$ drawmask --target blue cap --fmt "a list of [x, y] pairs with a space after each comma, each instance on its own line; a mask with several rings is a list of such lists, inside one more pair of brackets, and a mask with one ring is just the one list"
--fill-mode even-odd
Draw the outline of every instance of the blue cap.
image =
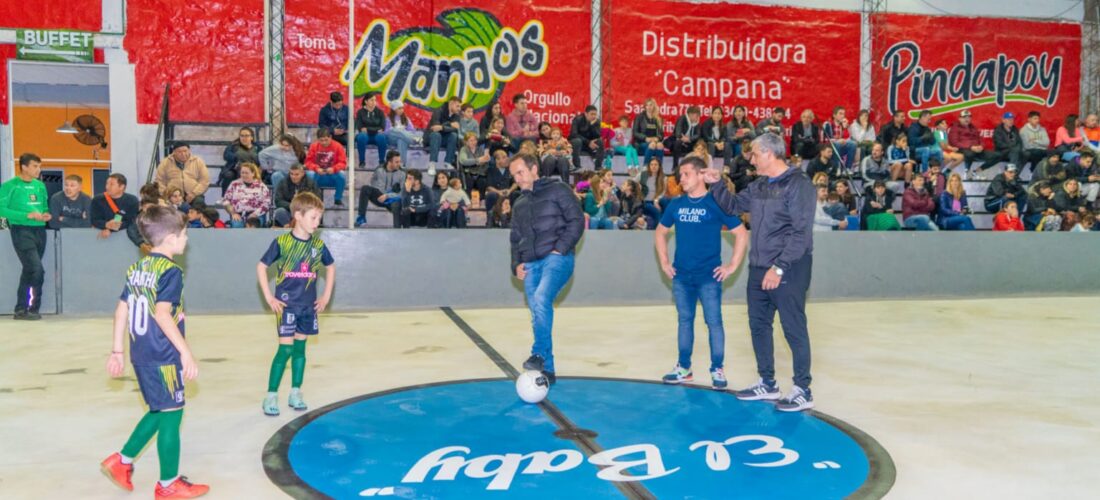
[[1003, 119], [1013, 119], [1015, 118], [1015, 114], [1011, 112], [1007, 112], [1003, 114]]

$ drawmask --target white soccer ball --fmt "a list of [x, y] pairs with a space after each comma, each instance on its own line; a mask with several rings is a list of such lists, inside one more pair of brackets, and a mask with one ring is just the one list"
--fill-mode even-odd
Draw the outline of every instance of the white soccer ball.
[[516, 390], [519, 397], [527, 403], [535, 404], [540, 402], [545, 399], [549, 391], [549, 382], [546, 376], [539, 371], [534, 370], [530, 370], [519, 375], [516, 380]]

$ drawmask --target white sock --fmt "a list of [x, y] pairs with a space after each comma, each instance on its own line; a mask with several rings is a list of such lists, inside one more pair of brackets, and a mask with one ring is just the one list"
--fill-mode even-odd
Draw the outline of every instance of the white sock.
[[278, 393], [276, 392], [269, 392], [267, 393], [268, 397], [273, 397], [277, 398]]
[[120, 453], [120, 460], [122, 464], [126, 464], [128, 465], [133, 463], [133, 458], [129, 457], [126, 456]]
[[172, 478], [172, 479], [166, 481], [164, 480], [158, 480], [159, 484], [163, 487], [167, 487], [177, 480], [179, 476], [177, 474], [177, 476]]

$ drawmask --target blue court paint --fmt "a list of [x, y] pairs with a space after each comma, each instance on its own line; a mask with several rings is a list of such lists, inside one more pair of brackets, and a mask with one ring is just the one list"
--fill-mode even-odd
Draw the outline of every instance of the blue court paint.
[[[396, 497], [401, 498], [623, 498], [613, 481], [626, 478], [615, 473], [625, 471], [657, 498], [846, 498], [875, 478], [866, 447], [847, 433], [813, 414], [784, 414], [768, 403], [739, 401], [730, 394], [696, 387], [676, 387], [637, 381], [564, 378], [551, 390], [550, 399], [576, 427], [596, 433], [594, 440], [603, 451], [587, 457], [573, 441], [555, 436], [559, 428], [541, 407], [522, 403], [515, 394], [513, 382], [506, 379], [447, 383], [365, 396], [319, 409], [287, 425], [269, 444], [264, 459], [268, 474], [287, 492], [297, 496], [318, 493], [336, 498]], [[874, 452], [889, 457], [868, 437]], [[608, 466], [602, 473], [592, 461]]]

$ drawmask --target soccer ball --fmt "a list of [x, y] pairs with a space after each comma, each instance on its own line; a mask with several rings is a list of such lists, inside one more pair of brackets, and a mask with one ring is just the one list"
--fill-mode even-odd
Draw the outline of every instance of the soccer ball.
[[516, 380], [516, 390], [519, 397], [527, 403], [535, 404], [540, 402], [547, 396], [549, 389], [549, 381], [540, 371], [530, 370], [519, 375]]

